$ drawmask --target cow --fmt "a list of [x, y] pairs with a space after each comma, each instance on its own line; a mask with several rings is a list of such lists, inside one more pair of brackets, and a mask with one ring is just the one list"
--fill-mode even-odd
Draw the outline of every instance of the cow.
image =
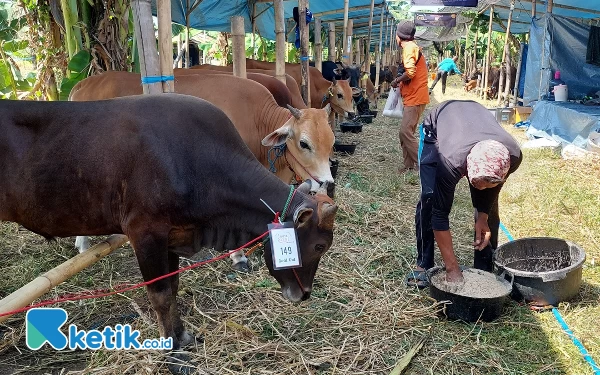
[[[329, 81], [333, 81], [334, 79], [339, 80], [345, 80], [349, 79], [349, 75], [345, 68], [343, 68], [343, 62], [322, 61], [322, 67], [321, 72], [323, 77]], [[309, 66], [315, 66], [312, 61]]]
[[[497, 98], [499, 86], [500, 74], [500, 68], [492, 67], [489, 75], [488, 82], [488, 94], [490, 98]], [[511, 66], [511, 78], [509, 86], [511, 94], [514, 87], [516, 75], [516, 67]], [[506, 88], [506, 79], [504, 84]]]
[[[298, 239], [298, 250], [302, 263], [300, 268], [275, 269], [272, 251], [264, 251], [264, 259], [269, 272], [279, 283], [282, 295], [287, 301], [298, 302], [309, 298], [320, 258], [332, 245], [336, 205], [320, 191], [314, 197], [308, 194], [311, 184], [305, 183], [295, 191], [263, 167], [246, 145], [225, 113], [207, 101], [187, 95], [161, 94], [136, 96], [91, 102], [49, 102], [4, 100], [0, 102], [0, 220], [14, 222], [48, 239], [82, 234], [93, 235], [125, 234], [134, 250], [144, 282], [150, 281], [179, 269], [179, 256], [191, 256], [203, 246], [219, 250], [235, 248], [265, 233], [274, 216], [264, 202], [283, 216], [282, 221], [291, 223]], [[177, 308], [178, 274], [146, 285], [147, 295], [156, 314], [160, 336], [172, 338], [174, 352], [193, 342], [193, 336], [187, 332]], [[186, 373], [185, 355], [171, 352], [170, 369], [173, 373]]]
[[464, 90], [468, 92], [476, 88], [477, 84], [477, 79], [473, 79], [475, 80], [470, 80], [469, 82], [465, 83], [464, 88]]
[[[251, 73], [265, 75], [272, 77], [276, 77], [275, 71], [264, 70], [260, 69], [247, 69], [247, 78], [257, 81], [265, 86], [277, 100], [278, 92], [283, 91], [279, 86], [275, 84], [270, 80], [261, 79], [257, 80], [257, 76], [251, 74]], [[291, 97], [291, 101], [290, 105], [299, 109], [305, 109], [307, 107], [303, 100], [297, 82], [288, 74], [286, 74], [286, 86]], [[214, 73], [218, 71], [225, 73], [229, 73], [233, 74], [233, 66], [219, 66], [207, 64], [203, 64], [186, 69], [175, 69], [174, 74], [194, 74], [204, 70], [210, 71]]]
[[[177, 76], [174, 86], [177, 93], [195, 96], [206, 100], [217, 106], [230, 118], [247, 145], [262, 165], [274, 171], [279, 178], [289, 184], [296, 174], [302, 180], [311, 179], [313, 192], [317, 190], [320, 182], [330, 182], [330, 187], [334, 187], [330, 167], [329, 157], [334, 141], [334, 135], [328, 124], [329, 106], [324, 109], [286, 109], [279, 107], [268, 91], [257, 82], [223, 74], [194, 74]], [[75, 85], [68, 100], [75, 101], [85, 101], [107, 99], [124, 96], [143, 94], [139, 74], [133, 73], [111, 71], [84, 79]], [[233, 267], [241, 271], [249, 271], [248, 260], [241, 251], [232, 255]], [[81, 235], [76, 241], [76, 245], [81, 251], [89, 247], [89, 240]]]
[[[312, 108], [322, 108], [329, 103], [334, 112], [343, 117], [348, 118], [353, 117], [354, 108], [352, 98], [359, 90], [351, 88], [347, 80], [337, 80], [329, 81], [324, 78], [319, 70], [313, 67], [309, 67], [310, 81], [310, 96]], [[246, 65], [248, 69], [254, 69], [275, 70], [275, 63], [266, 62], [249, 59], [246, 59]], [[286, 73], [291, 75], [295, 79], [299, 86], [301, 85], [301, 71], [300, 64], [296, 64], [286, 63]], [[330, 114], [330, 124], [333, 128], [333, 113]]]

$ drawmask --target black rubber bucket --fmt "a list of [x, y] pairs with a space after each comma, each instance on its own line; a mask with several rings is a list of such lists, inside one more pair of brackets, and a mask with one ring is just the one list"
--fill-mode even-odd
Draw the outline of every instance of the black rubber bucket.
[[329, 160], [330, 164], [330, 170], [333, 178], [335, 179], [337, 175], [339, 165], [339, 161], [334, 159], [331, 159]]
[[440, 302], [445, 302], [445, 307], [443, 311], [447, 318], [453, 320], [460, 320], [468, 322], [474, 322], [481, 320], [488, 322], [495, 320], [501, 315], [504, 305], [507, 301], [512, 289], [511, 284], [501, 277], [485, 271], [473, 269], [470, 270], [494, 279], [506, 290], [501, 296], [482, 298], [476, 298], [457, 294], [449, 292], [437, 287], [432, 281], [432, 277], [441, 272], [445, 272], [445, 268], [439, 267], [435, 267], [428, 270], [427, 274], [430, 284], [429, 288], [431, 297]]
[[533, 305], [539, 306], [556, 305], [560, 302], [570, 300], [578, 294], [582, 279], [582, 267], [585, 260], [585, 252], [578, 245], [562, 239], [546, 237], [533, 237], [520, 239], [500, 245], [495, 252], [494, 259], [499, 274], [504, 272], [507, 278], [514, 278], [512, 297], [517, 300], [524, 300]]

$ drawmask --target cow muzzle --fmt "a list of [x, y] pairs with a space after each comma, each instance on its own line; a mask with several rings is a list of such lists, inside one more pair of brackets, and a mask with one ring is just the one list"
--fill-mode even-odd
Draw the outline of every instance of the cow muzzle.
[[281, 291], [283, 297], [287, 300], [291, 302], [296, 303], [307, 300], [310, 297], [311, 291], [306, 291], [302, 289], [297, 285], [292, 286], [287, 286], [283, 287]]

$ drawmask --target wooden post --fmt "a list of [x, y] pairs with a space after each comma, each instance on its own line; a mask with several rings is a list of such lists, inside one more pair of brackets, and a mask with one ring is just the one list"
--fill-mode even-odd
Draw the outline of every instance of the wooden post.
[[379, 87], [380, 69], [381, 62], [382, 44], [383, 21], [384, 10], [384, 6], [382, 3], [381, 7], [380, 20], [379, 40], [378, 47], [375, 52], [376, 53], [375, 62], [376, 66], [375, 67], [376, 73], [374, 86], [376, 91], [378, 91], [379, 90], [378, 85]]
[[357, 65], [360, 65], [362, 61], [361, 50], [361, 40], [360, 38], [356, 38], [355, 41], [355, 52], [354, 50], [355, 55], [354, 60]]
[[345, 51], [345, 52], [347, 56], [347, 64], [350, 65], [353, 63], [352, 58], [352, 50], [353, 30], [353, 21], [354, 20], [350, 19], [348, 21], [346, 35], [347, 33], [347, 42], [346, 40], [347, 46], [347, 51]]
[[391, 65], [395, 65], [395, 59], [394, 54], [396, 42], [396, 39], [394, 35], [394, 23], [392, 18], [392, 22], [390, 24], [390, 32], [389, 30], [390, 35], [389, 46], [389, 64]]
[[385, 35], [385, 39], [383, 45], [383, 66], [389, 66], [388, 55], [388, 40], [389, 32], [388, 34], [389, 22], [389, 15], [386, 15]]
[[241, 16], [233, 16], [231, 20], [232, 48], [233, 66], [233, 74], [238, 77], [247, 78], [246, 71], [245, 44], [245, 39], [244, 18]]
[[374, 0], [371, 0], [370, 9], [370, 13], [368, 31], [368, 35], [366, 43], [366, 57], [365, 62], [366, 68], [365, 72], [370, 72], [370, 63], [371, 65], [370, 56], [370, 50], [372, 38], [371, 39], [372, 33], [372, 29], [374, 10]]
[[321, 22], [321, 18], [315, 18], [314, 37], [314, 55], [315, 66], [318, 70], [322, 72], [322, 58], [323, 52], [322, 54]]
[[298, 0], [299, 27], [300, 39], [300, 55], [301, 77], [301, 91], [302, 97], [308, 108], [311, 108], [310, 95], [310, 82], [308, 54], [309, 46], [309, 27], [306, 23], [306, 10], [308, 6], [308, 0]]
[[285, 38], [284, 19], [284, 13], [283, 0], [274, 0], [275, 25], [276, 41], [276, 78], [280, 80], [281, 82], [286, 83], [285, 63], [286, 59], [287, 51]]
[[490, 13], [488, 29], [487, 51], [486, 55], [486, 59], [484, 63], [484, 68], [482, 72], [482, 78], [484, 82], [484, 89], [481, 96], [486, 100], [488, 99], [488, 92], [487, 94], [488, 86], [488, 82], [491, 69], [491, 38], [493, 22], [494, 11], [494, 7], [492, 4], [490, 8]]
[[[133, 13], [134, 21], [135, 34], [138, 46], [140, 62], [140, 68], [142, 80], [147, 77], [156, 77], [160, 75], [160, 68], [151, 10], [151, 0], [133, 0], [131, 4]], [[143, 84], [143, 94], [157, 94], [162, 93], [162, 85], [160, 81], [155, 83]]]
[[252, 59], [257, 60], [256, 39], [256, 19], [255, 21], [256, 15], [256, 2], [253, 2], [252, 7], [251, 23], [252, 27]]
[[[190, 33], [190, 18], [189, 20], [190, 15], [188, 11], [186, 10], [185, 21], [186, 19], [186, 23], [185, 44], [185, 67], [188, 68], [190, 67], [190, 55], [189, 51]], [[190, 0], [186, 0], [186, 9], [190, 8], [189, 1]]]
[[506, 72], [509, 72], [509, 68], [506, 64], [509, 52], [508, 40], [510, 32], [513, 11], [515, 6], [515, 0], [511, 0], [509, 13], [508, 18], [507, 28], [505, 36], [504, 44], [502, 61], [500, 73], [498, 92], [498, 98], [497, 103], [499, 106], [502, 102], [502, 96], [504, 92], [505, 76], [502, 72], [502, 68], [505, 68]]
[[348, 33], [349, 21], [348, 17], [349, 5], [349, 0], [344, 0], [344, 13], [343, 34], [342, 49], [342, 61], [350, 66], [352, 57], [351, 54], [351, 41], [349, 44], [348, 40], [352, 37], [348, 38]]
[[513, 106], [517, 106], [518, 96], [519, 81], [520, 79], [521, 69], [523, 57], [524, 45], [523, 43], [520, 43], [519, 58], [516, 71], [515, 84], [515, 86], [513, 92], [513, 101], [512, 99]]
[[473, 67], [476, 68], [477, 68], [477, 44], [479, 29], [477, 26], [476, 31], [474, 43], [473, 62]]
[[[178, 55], [178, 57], [183, 47], [183, 43], [182, 34], [180, 33], [178, 37], [178, 41], [177, 45]], [[182, 59], [179, 59], [177, 65], [178, 68], [182, 68], [183, 66]]]
[[[157, 0], [158, 39], [160, 50], [159, 59], [160, 57], [160, 74], [164, 77], [169, 77], [173, 76], [173, 54], [172, 31], [171, 22], [172, 24], [171, 9], [171, 0]], [[174, 92], [174, 80], [162, 81], [162, 92], [167, 93]]]
[[[547, 13], [550, 14], [553, 12], [553, 0], [547, 0], [547, 4], [546, 2], [547, 8]], [[510, 18], [509, 21], [510, 23]]]
[[329, 37], [328, 56], [328, 60], [334, 62], [336, 61], [335, 52], [335, 22], [329, 22], [328, 27], [329, 25]]
[[468, 39], [470, 28], [469, 24], [465, 24], [466, 31], [465, 36], [465, 42], [464, 61], [464, 71], [468, 73], [471, 69], [468, 65], [468, 61], [470, 60], [468, 57], [467, 50], [466, 48], [468, 43]]
[[531, 14], [532, 19], [534, 19], [536, 16], [537, 11], [536, 8], [536, 0], [531, 0], [532, 7]]
[[[77, 255], [33, 280], [4, 298], [0, 302], [0, 314], [5, 313], [23, 308], [51, 290], [58, 285], [77, 273], [108, 255], [113, 251], [127, 242], [128, 238], [124, 235], [112, 235], [104, 241]], [[0, 322], [7, 320], [10, 315], [0, 317]]]

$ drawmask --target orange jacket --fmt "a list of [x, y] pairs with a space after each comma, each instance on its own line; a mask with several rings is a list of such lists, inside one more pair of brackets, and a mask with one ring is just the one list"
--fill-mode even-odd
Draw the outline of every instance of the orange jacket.
[[401, 82], [401, 93], [404, 106], [414, 106], [429, 103], [428, 82], [428, 73], [425, 61], [425, 57], [421, 55], [419, 60], [420, 47], [413, 41], [404, 41], [402, 44], [402, 57], [405, 70], [407, 74], [412, 80]]

